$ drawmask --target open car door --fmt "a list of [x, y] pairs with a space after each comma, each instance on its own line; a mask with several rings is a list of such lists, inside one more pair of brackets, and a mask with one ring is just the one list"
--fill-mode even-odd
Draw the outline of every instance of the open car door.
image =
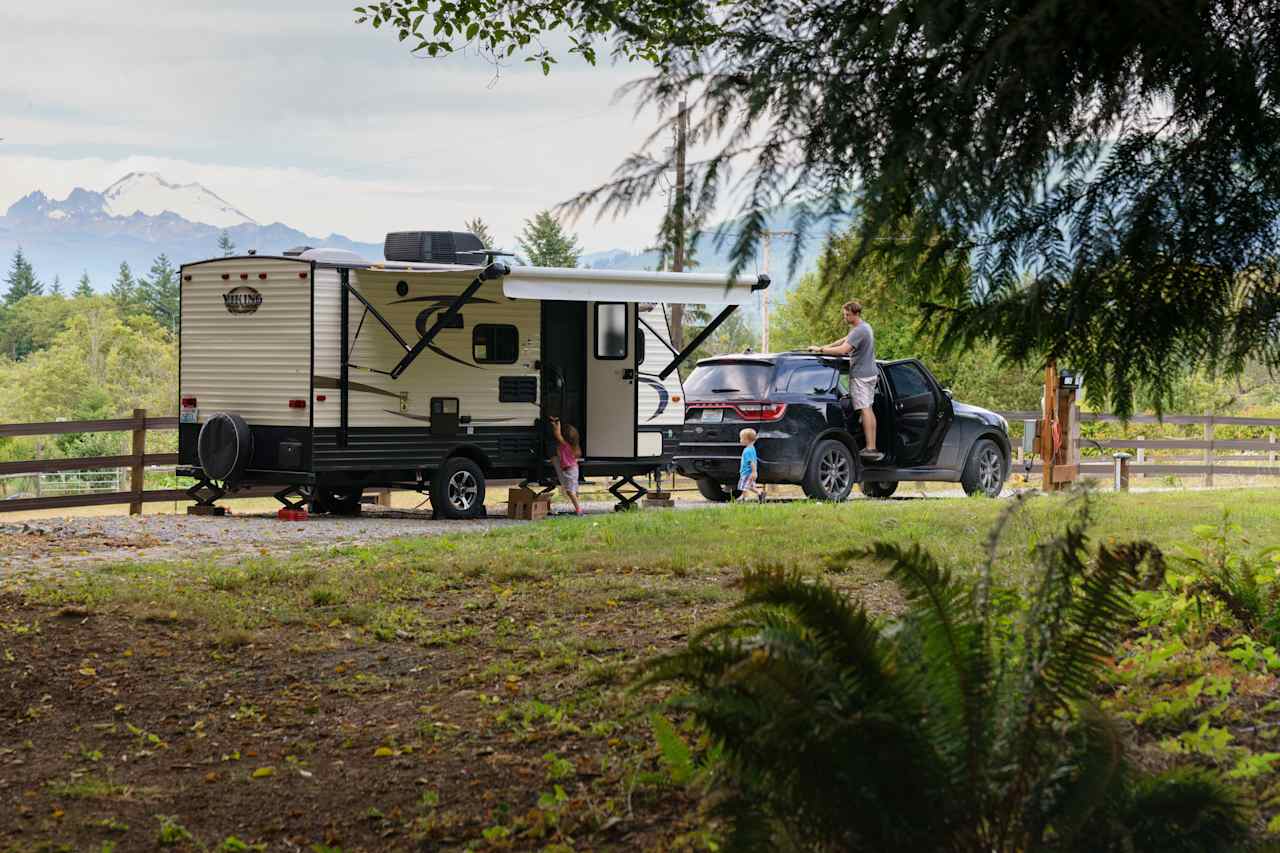
[[931, 464], [936, 459], [939, 449], [954, 416], [953, 408], [950, 400], [922, 364], [914, 359], [888, 363], [883, 369], [891, 390], [894, 427], [893, 450], [895, 464], [899, 467], [913, 467]]

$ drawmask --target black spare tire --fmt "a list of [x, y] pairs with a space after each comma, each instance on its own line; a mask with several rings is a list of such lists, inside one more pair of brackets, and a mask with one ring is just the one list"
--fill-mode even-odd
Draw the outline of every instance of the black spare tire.
[[217, 413], [208, 419], [200, 429], [197, 446], [200, 465], [206, 476], [213, 481], [233, 482], [239, 479], [248, 466], [252, 456], [253, 448], [252, 435], [249, 427], [241, 416], [229, 413]]

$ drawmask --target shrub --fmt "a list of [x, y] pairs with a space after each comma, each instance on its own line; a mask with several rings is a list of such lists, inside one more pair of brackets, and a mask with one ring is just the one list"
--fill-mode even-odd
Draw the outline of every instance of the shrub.
[[1232, 522], [1228, 510], [1218, 525], [1199, 525], [1192, 529], [1198, 543], [1180, 545], [1174, 556], [1170, 584], [1174, 589], [1192, 600], [1200, 612], [1206, 600], [1219, 603], [1236, 621], [1242, 630], [1260, 642], [1273, 646], [1280, 645], [1280, 548], [1273, 547], [1255, 551], [1247, 550], [1249, 543], [1240, 526]]
[[[727, 620], [697, 633], [685, 649], [649, 663], [644, 683], [675, 682], [687, 688], [672, 704], [691, 713], [723, 747], [721, 814], [729, 820], [730, 849], [1021, 851], [1027, 850], [1214, 849], [1194, 846], [1205, 833], [1229, 844], [1248, 830], [1242, 809], [1231, 790], [1208, 775], [1151, 776], [1129, 766], [1117, 726], [1092, 697], [1118, 634], [1132, 621], [1131, 598], [1144, 563], [1160, 564], [1159, 552], [1146, 542], [1088, 547], [1089, 503], [1086, 496], [1062, 533], [1036, 547], [1037, 578], [1025, 600], [993, 583], [998, 532], [992, 534], [991, 558], [971, 583], [957, 578], [922, 548], [882, 544], [850, 554], [884, 561], [908, 603], [901, 620], [884, 626], [833, 588], [795, 573], [760, 571], [746, 575], [744, 597]], [[1140, 816], [1140, 810], [1175, 801], [1177, 818]]]

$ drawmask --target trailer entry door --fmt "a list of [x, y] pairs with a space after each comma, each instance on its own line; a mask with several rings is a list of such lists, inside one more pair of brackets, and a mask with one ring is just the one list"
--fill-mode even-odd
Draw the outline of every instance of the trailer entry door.
[[636, 383], [636, 304], [627, 302], [588, 302], [587, 340], [587, 405], [584, 455], [590, 459], [615, 458], [634, 458], [637, 452]]

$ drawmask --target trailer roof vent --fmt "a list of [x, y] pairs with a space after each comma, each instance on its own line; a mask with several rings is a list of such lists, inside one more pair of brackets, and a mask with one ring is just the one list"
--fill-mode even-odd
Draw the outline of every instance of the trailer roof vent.
[[422, 231], [390, 232], [385, 236], [384, 255], [387, 261], [479, 265], [485, 263], [484, 246], [478, 237], [468, 232], [434, 230]]
[[300, 245], [284, 251], [282, 254], [287, 257], [295, 257], [300, 256], [305, 252], [312, 249], [313, 247], [304, 245]]

